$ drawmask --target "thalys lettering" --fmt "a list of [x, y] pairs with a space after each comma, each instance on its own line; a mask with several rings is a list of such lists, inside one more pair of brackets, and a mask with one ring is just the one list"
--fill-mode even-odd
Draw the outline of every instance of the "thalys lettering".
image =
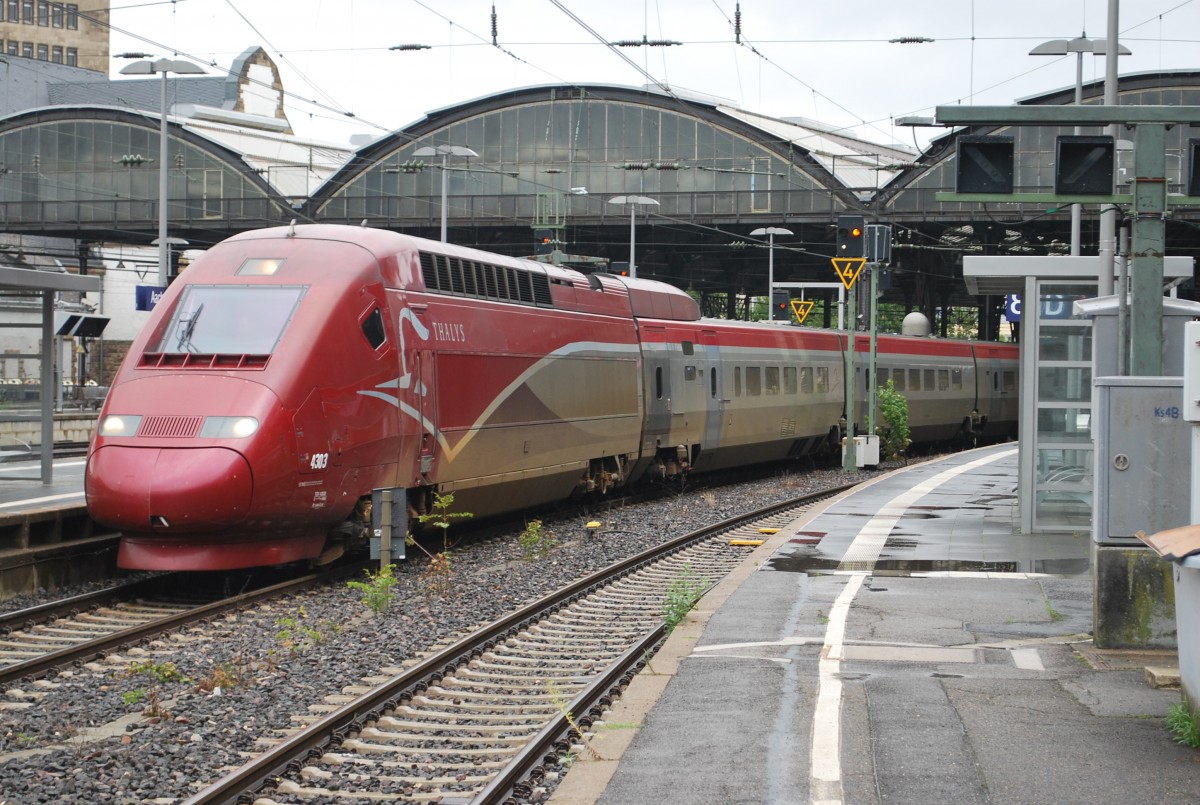
[[[656, 281], [572, 270], [360, 227], [305, 225], [241, 233], [211, 248], [169, 287], [114, 378], [88, 453], [84, 487], [92, 518], [122, 533], [118, 562], [126, 568], [199, 570], [324, 561], [369, 539], [371, 493], [388, 489], [414, 516], [430, 512], [435, 493], [454, 493], [457, 508], [483, 516], [580, 496], [598, 496], [638, 482], [836, 451], [847, 429], [865, 432], [865, 405], [846, 412], [846, 332], [701, 318], [697, 303], [681, 290]], [[1000, 439], [1015, 435], [1018, 407], [1016, 346], [880, 335], [875, 383], [892, 382], [908, 400], [913, 441]], [[855, 401], [866, 400], [868, 339], [859, 335]], [[273, 275], [239, 270], [263, 261], [279, 266]]]
[[466, 342], [467, 340], [465, 324], [457, 323], [445, 323], [434, 321], [431, 325], [436, 340], [444, 342]]

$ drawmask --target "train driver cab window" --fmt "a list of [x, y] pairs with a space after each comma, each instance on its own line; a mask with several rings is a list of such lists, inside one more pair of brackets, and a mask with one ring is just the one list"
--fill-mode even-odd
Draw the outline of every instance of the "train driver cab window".
[[164, 353], [247, 354], [265, 355], [273, 352], [305, 293], [308, 286], [244, 286], [189, 285], [180, 297], [162, 337], [150, 350]]
[[381, 310], [376, 306], [362, 323], [362, 331], [373, 349], [378, 349], [386, 342], [386, 337]]

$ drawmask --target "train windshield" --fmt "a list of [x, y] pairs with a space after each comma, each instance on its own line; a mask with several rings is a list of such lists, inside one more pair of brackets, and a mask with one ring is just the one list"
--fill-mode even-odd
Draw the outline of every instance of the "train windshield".
[[306, 286], [217, 286], [191, 285], [185, 289], [162, 339], [152, 351], [166, 353], [245, 354], [268, 354], [272, 353], [306, 290]]

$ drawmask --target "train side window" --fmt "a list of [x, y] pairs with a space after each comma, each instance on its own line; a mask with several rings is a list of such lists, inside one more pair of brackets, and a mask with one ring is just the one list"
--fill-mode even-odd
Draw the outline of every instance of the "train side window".
[[386, 335], [383, 323], [382, 313], [378, 307], [375, 307], [362, 323], [362, 331], [373, 349], [377, 349], [385, 343], [386, 339]]
[[906, 390], [906, 372], [902, 369], [896, 369], [893, 374], [892, 378], [895, 391], [902, 391]]
[[656, 367], [655, 376], [656, 399], [661, 400], [663, 397], [663, 371], [662, 367]]
[[761, 368], [756, 366], [747, 367], [746, 374], [746, 388], [748, 396], [760, 396], [762, 391]]
[[717, 396], [717, 374], [715, 368], [710, 368], [710, 396], [715, 399]]
[[876, 378], [879, 388], [886, 388], [888, 382], [889, 372], [888, 368], [877, 368]]
[[1007, 369], [1003, 374], [1003, 390], [1006, 392], [1012, 392], [1016, 390], [1017, 386], [1016, 377], [1016, 372]]
[[798, 387], [797, 378], [797, 369], [793, 366], [786, 366], [783, 371], [785, 393], [789, 395], [796, 395]]
[[963, 374], [962, 369], [955, 369], [951, 370], [951, 388], [955, 390], [961, 390], [963, 383]]
[[922, 387], [924, 390], [931, 391], [936, 388], [935, 381], [935, 370], [931, 369], [925, 369], [923, 372], [923, 380]]
[[809, 394], [813, 393], [814, 388], [813, 371], [812, 367], [805, 366], [800, 368], [800, 389], [802, 394]]
[[778, 395], [780, 390], [779, 371], [779, 367], [775, 366], [765, 367], [765, 393], [768, 395]]
[[694, 353], [694, 346], [693, 342], [686, 340], [681, 341], [681, 347], [683, 355], [688, 356], [692, 356]]
[[945, 369], [939, 369], [937, 372], [937, 391], [945, 391], [949, 389], [949, 370]]
[[908, 369], [908, 386], [910, 391], [917, 391], [921, 389], [921, 370], [917, 369]]
[[817, 393], [828, 393], [829, 389], [829, 368], [823, 367], [816, 367], [816, 389]]
[[742, 396], [742, 367], [734, 367], [734, 396], [738, 397]]

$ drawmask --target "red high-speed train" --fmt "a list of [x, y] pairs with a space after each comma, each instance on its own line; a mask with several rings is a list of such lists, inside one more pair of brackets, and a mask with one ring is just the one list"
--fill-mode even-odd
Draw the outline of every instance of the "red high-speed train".
[[[434, 492], [455, 494], [455, 508], [481, 516], [607, 490], [655, 473], [663, 476], [797, 457], [840, 442], [845, 423], [844, 332], [704, 319], [688, 294], [659, 282], [577, 271], [367, 228], [308, 224], [239, 234], [213, 247], [170, 286], [112, 382], [88, 456], [85, 489], [91, 516], [123, 533], [118, 562], [125, 568], [219, 570], [317, 559], [337, 551], [336, 541], [366, 537], [372, 492], [389, 488], [413, 515], [429, 511]], [[1002, 437], [1016, 432], [1017, 352], [1015, 346], [881, 335], [878, 345], [878, 381], [893, 379], [908, 399], [914, 441], [942, 440], [962, 434]], [[865, 399], [867, 337], [858, 336], [857, 400]]]

